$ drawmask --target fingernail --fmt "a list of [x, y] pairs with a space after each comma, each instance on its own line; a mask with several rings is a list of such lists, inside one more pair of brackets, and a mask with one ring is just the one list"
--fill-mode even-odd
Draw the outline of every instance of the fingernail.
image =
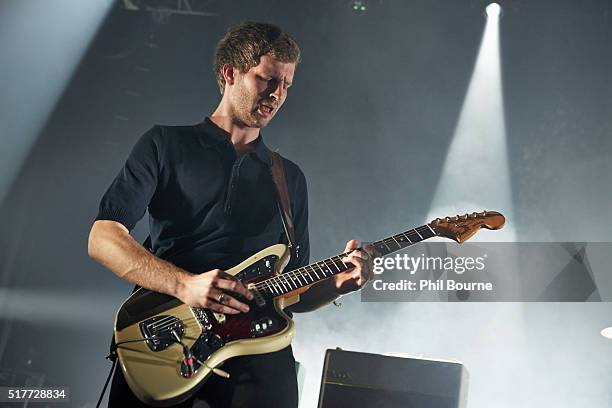
[[247, 306], [245, 306], [244, 305], [243, 310], [245, 313], [249, 311], [249, 307]]

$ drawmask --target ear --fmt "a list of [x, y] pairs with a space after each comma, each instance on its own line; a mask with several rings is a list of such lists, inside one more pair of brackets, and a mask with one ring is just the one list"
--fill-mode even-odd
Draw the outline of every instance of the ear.
[[233, 85], [235, 81], [235, 75], [236, 71], [231, 65], [227, 64], [224, 64], [222, 68], [222, 74], [224, 78], [226, 85]]

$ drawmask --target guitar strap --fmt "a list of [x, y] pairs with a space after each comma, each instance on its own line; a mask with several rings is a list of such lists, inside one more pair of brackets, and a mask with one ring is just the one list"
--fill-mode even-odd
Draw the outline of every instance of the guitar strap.
[[285, 173], [282, 157], [276, 152], [271, 152], [272, 165], [271, 172], [274, 183], [276, 187], [277, 195], [277, 201], [289, 247], [297, 258], [298, 249], [295, 243], [295, 237], [289, 193]]

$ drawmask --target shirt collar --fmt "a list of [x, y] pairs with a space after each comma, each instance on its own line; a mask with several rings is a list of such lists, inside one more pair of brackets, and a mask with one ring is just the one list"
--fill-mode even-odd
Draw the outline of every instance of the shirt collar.
[[[200, 126], [201, 128], [208, 137], [204, 141], [205, 144], [209, 146], [215, 145], [224, 142], [229, 142], [229, 136], [227, 132], [218, 126], [207, 116]], [[270, 166], [272, 165], [271, 160], [271, 151], [264, 143], [261, 131], [256, 141], [255, 149], [252, 151], [262, 162]]]

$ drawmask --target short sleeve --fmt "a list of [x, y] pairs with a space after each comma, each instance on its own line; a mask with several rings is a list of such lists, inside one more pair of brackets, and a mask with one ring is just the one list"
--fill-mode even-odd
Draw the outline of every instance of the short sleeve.
[[156, 190], [159, 176], [160, 160], [160, 131], [159, 127], [153, 127], [140, 138], [133, 148], [125, 164], [104, 195], [99, 206], [99, 213], [95, 220], [112, 220], [122, 224], [131, 231], [144, 214]]

